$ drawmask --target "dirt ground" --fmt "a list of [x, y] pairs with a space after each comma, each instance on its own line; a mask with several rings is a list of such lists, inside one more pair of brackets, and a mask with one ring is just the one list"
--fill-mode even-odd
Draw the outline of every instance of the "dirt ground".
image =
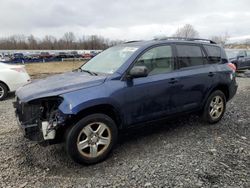
[[35, 79], [44, 77], [48, 76], [52, 74], [56, 74], [73, 70], [78, 68], [86, 62], [80, 61], [65, 61], [63, 62], [57, 62], [39, 63], [34, 63], [26, 64], [25, 67], [31, 78]]
[[[67, 157], [63, 144], [44, 147], [38, 145], [25, 139], [19, 129], [15, 119], [14, 110], [12, 103], [14, 100], [14, 95], [10, 96], [7, 100], [0, 102], [0, 187], [42, 187], [46, 188], [51, 187], [122, 187], [126, 188], [131, 187], [189, 187], [196, 188], [203, 187], [212, 188], [231, 187], [250, 188], [250, 182], [250, 78], [238, 78], [239, 88], [235, 97], [228, 103], [226, 112], [222, 120], [218, 123], [214, 125], [209, 125], [200, 120], [198, 116], [192, 115], [181, 117], [180, 118], [159, 124], [155, 124], [142, 128], [134, 129], [119, 135], [119, 141], [117, 146], [107, 160], [99, 164], [88, 166], [82, 166], [74, 163]], [[39, 71], [43, 67], [30, 68], [27, 66], [28, 71]], [[60, 70], [69, 70], [74, 66], [79, 66], [74, 64]]]

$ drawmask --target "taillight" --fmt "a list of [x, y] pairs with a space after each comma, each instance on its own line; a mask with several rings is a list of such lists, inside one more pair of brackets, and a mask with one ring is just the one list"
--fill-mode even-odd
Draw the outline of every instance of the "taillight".
[[235, 73], [236, 69], [236, 66], [232, 63], [228, 63], [228, 67], [231, 68]]
[[24, 68], [20, 67], [17, 67], [13, 68], [9, 68], [12, 70], [19, 72], [26, 72], [26, 70]]

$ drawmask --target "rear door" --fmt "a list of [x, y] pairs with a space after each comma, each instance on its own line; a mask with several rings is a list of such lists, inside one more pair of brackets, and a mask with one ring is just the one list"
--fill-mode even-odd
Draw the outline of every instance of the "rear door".
[[201, 46], [197, 44], [181, 44], [177, 43], [176, 46], [176, 50], [178, 65], [178, 76], [176, 86], [178, 89], [173, 98], [172, 102], [175, 107], [175, 111], [178, 112], [188, 111], [199, 108], [207, 92], [209, 91], [213, 84], [213, 77], [216, 75], [214, 66], [208, 63], [205, 52]]

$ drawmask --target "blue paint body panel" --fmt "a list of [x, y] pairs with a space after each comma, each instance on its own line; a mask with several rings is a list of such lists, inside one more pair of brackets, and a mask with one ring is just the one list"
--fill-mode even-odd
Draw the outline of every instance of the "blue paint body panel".
[[[141, 42], [126, 45], [135, 45], [139, 47], [129, 59], [114, 73], [110, 75], [106, 75], [94, 76], [87, 73], [79, 72], [72, 72], [54, 76], [31, 83], [19, 89], [16, 93], [19, 99], [24, 102], [29, 102], [42, 98], [60, 96], [63, 100], [59, 107], [60, 111], [67, 115], [76, 115], [86, 109], [99, 105], [111, 105], [118, 113], [124, 127], [144, 122], [158, 119], [180, 113], [198, 110], [202, 108], [208, 96], [214, 88], [223, 85], [229, 89], [229, 93], [228, 100], [233, 97], [237, 89], [235, 78], [231, 79], [233, 72], [227, 65], [227, 63], [221, 64], [206, 64], [198, 66], [173, 70], [173, 72], [132, 79], [125, 79], [125, 75], [135, 60], [146, 50], [155, 46], [166, 44], [171, 45], [178, 42], [170, 41], [153, 41], [149, 42]], [[212, 76], [207, 75], [212, 72], [216, 74]], [[173, 79], [177, 82], [173, 83]]]

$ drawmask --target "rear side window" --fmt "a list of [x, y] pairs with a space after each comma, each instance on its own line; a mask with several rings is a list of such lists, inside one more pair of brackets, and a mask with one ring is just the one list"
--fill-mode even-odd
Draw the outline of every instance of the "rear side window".
[[178, 59], [179, 67], [181, 68], [188, 67], [192, 66], [203, 65], [203, 60], [204, 58], [202, 50], [199, 46], [191, 45], [178, 45], [180, 44], [176, 45], [177, 55], [178, 53]]
[[204, 45], [205, 50], [207, 51], [209, 63], [213, 64], [220, 63], [221, 59], [221, 51], [220, 47], [214, 46]]

